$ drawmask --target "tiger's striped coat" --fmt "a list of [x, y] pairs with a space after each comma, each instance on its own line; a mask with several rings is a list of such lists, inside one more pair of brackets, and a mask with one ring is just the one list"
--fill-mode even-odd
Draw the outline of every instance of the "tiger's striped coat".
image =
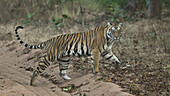
[[45, 51], [38, 65], [36, 70], [34, 70], [30, 83], [30, 85], [34, 85], [35, 79], [38, 75], [39, 74], [49, 66], [53, 61], [58, 60], [59, 63], [60, 75], [62, 78], [67, 80], [72, 79], [65, 73], [67, 73], [68, 65], [69, 67], [70, 56], [91, 56], [91, 58], [92, 68], [94, 72], [98, 72], [99, 71], [98, 67], [99, 63], [99, 59], [100, 55], [105, 58], [109, 60], [115, 64], [115, 68], [118, 69], [118, 64], [120, 63], [119, 59], [115, 56], [111, 50], [112, 49], [112, 45], [114, 40], [119, 40], [121, 36], [122, 27], [122, 23], [121, 23], [117, 26], [115, 26], [110, 23], [108, 23], [108, 24], [104, 26], [100, 26], [91, 31], [79, 33], [68, 34], [60, 35], [54, 38], [48, 40], [40, 44], [36, 45], [30, 45], [23, 42], [20, 38], [17, 31], [19, 29], [23, 29], [23, 27], [21, 26], [16, 27], [15, 32], [17, 38], [20, 43], [26, 47], [32, 49], [41, 49], [45, 50]]

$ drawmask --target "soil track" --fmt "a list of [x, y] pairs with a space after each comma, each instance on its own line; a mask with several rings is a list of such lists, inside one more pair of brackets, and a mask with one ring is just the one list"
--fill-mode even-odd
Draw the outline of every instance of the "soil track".
[[[37, 87], [34, 87], [29, 85], [30, 77], [32, 73], [32, 72], [29, 71], [32, 70], [32, 67], [35, 67], [38, 62], [37, 58], [40, 53], [40, 50], [29, 50], [18, 44], [18, 42], [12, 41], [7, 43], [3, 42], [0, 42], [0, 92], [1, 96], [70, 96], [70, 95], [74, 96], [78, 96], [81, 94], [85, 94], [88, 96], [130, 96], [130, 94], [120, 91], [122, 90], [119, 86], [112, 83], [104, 82], [103, 83], [100, 79], [99, 81], [99, 76], [95, 76], [91, 73], [85, 73], [73, 72], [73, 66], [74, 65], [70, 64], [69, 73], [70, 77], [72, 77], [72, 80], [68, 81], [64, 81], [63, 79], [58, 76], [58, 67], [54, 64], [43, 73], [43, 77], [39, 76], [36, 81]], [[69, 84], [74, 84], [75, 86], [79, 86], [79, 88], [76, 88], [76, 91], [69, 93], [63, 92], [60, 87], [66, 86]], [[52, 74], [56, 74], [53, 79], [50, 79], [48, 75], [45, 73]], [[54, 69], [51, 71], [49, 70]], [[42, 78], [45, 77], [47, 78]]]

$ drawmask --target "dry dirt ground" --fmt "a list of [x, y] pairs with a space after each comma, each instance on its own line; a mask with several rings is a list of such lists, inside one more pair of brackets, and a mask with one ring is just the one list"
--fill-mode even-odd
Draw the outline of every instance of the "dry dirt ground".
[[[170, 92], [170, 46], [169, 42], [170, 32], [170, 18], [166, 18], [161, 20], [142, 20], [133, 24], [125, 22], [124, 25], [124, 30], [121, 42], [117, 43], [117, 42], [114, 43], [113, 52], [120, 58], [121, 62], [120, 67], [120, 71], [116, 71], [112, 65], [108, 62], [101, 59], [100, 62], [100, 72], [96, 75], [92, 74], [90, 65], [88, 60], [73, 58], [71, 60], [69, 69], [68, 74], [72, 79], [68, 81], [63, 80], [59, 75], [58, 64], [55, 62], [48, 68], [44, 71], [42, 75], [38, 77], [36, 81], [37, 87], [33, 87], [29, 85], [29, 82], [32, 74], [32, 70], [37, 66], [39, 59], [41, 55], [41, 50], [30, 50], [24, 47], [18, 43], [16, 39], [14, 34], [15, 24], [3, 25], [0, 26], [0, 91], [0, 96], [71, 96], [69, 95], [76, 96], [128, 96], [132, 94], [139, 96], [169, 96]], [[33, 28], [27, 27], [19, 33], [23, 39], [25, 41], [32, 44], [49, 39], [51, 32], [45, 29], [41, 28]], [[71, 92], [63, 92], [62, 88], [72, 84], [73, 86]], [[73, 32], [77, 32], [75, 28]]]

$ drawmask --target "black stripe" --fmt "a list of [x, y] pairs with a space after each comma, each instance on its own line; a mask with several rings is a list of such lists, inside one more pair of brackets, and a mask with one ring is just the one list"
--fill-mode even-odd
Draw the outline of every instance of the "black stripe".
[[109, 59], [114, 56], [112, 55], [109, 57], [105, 59]]
[[83, 42], [83, 38], [82, 36], [81, 47], [82, 55], [84, 55], [84, 49], [83, 46], [84, 48]]
[[101, 54], [101, 49], [99, 47], [99, 51]]
[[105, 44], [103, 46], [103, 50], [105, 50], [104, 46]]
[[39, 66], [42, 70], [46, 70], [44, 69], [47, 68], [46, 66], [42, 65], [39, 64]]
[[[90, 36], [91, 32], [88, 32], [87, 36], [86, 36], [86, 47], [87, 47], [87, 51], [86, 54], [87, 56], [91, 56], [90, 52], [89, 52], [90, 50], [89, 50], [91, 45], [90, 43], [91, 43], [91, 35]], [[87, 37], [89, 37], [90, 38], [90, 41], [88, 42]], [[89, 43], [89, 44], [88, 44]]]
[[[44, 56], [44, 61], [45, 65], [49, 66], [50, 64]], [[46, 65], [46, 63], [47, 63], [47, 64]]]
[[107, 33], [106, 31], [106, 36], [107, 42], [109, 40], [109, 36], [108, 38]]
[[65, 36], [67, 35], [62, 35], [62, 43], [60, 40], [60, 45], [58, 46], [62, 46], [65, 41]]
[[[68, 68], [69, 67], [65, 68], [61, 68], [60, 71], [61, 72], [63, 70], [67, 70]], [[61, 73], [60, 72], [60, 74], [61, 74]]]
[[66, 60], [62, 60], [58, 59], [59, 61], [64, 62], [69, 62], [70, 60], [71, 59]]
[[78, 49], [78, 44], [80, 40], [80, 34], [77, 34], [78, 41], [77, 39], [76, 43], [74, 47], [74, 49], [75, 55], [77, 53]]
[[31, 45], [28, 47], [32, 49], [33, 47], [33, 45]]
[[[59, 43], [57, 47], [61, 47], [62, 50], [64, 50], [65, 49], [65, 46], [64, 46], [67, 41], [67, 39], [69, 34], [64, 34], [64, 36], [62, 38], [58, 43]], [[66, 37], [66, 40], [65, 37]], [[63, 56], [63, 53], [62, 56]], [[67, 36], [67, 37], [66, 37]]]
[[20, 40], [20, 37], [18, 37], [17, 40]]
[[103, 52], [101, 55], [104, 57], [109, 53], [107, 52]]
[[[73, 38], [70, 44], [70, 47], [68, 51], [68, 55], [70, 55], [70, 51], [72, 47], [74, 41], [76, 41], [75, 38], [77, 39], [77, 34], [73, 34], [74, 37]], [[74, 54], [73, 53], [73, 55], [74, 55]]]
[[90, 31], [88, 35], [88, 36], [90, 40], [89, 41], [89, 47], [91, 47], [91, 42], [92, 36]]
[[85, 39], [86, 39], [86, 49], [87, 47], [86, 55], [88, 55], [88, 50], [89, 52], [88, 47], [87, 42], [88, 44], [87, 40], [87, 36]]
[[69, 36], [70, 38], [70, 34], [69, 35], [68, 33], [66, 38], [67, 40]]
[[82, 54], [78, 53], [77, 53], [79, 58], [80, 56], [81, 58]]
[[[50, 54], [48, 55], [51, 55], [51, 59], [48, 60], [53, 61], [55, 60], [55, 54], [54, 53], [55, 51], [54, 44], [50, 50]], [[53, 52], [52, 53], [52, 51], [53, 51]]]
[[[95, 35], [94, 31], [92, 31], [92, 35], [90, 35], [90, 43], [91, 45], [89, 46], [93, 46], [94, 44], [94, 33]], [[93, 38], [93, 39], [92, 40], [92, 38]]]
[[21, 28], [22, 29], [24, 28], [22, 26], [18, 26], [17, 29]]
[[34, 49], [37, 49], [37, 47], [38, 46], [34, 45]]
[[21, 41], [19, 42], [22, 44], [25, 42]]
[[[50, 55], [48, 55], [48, 57], [50, 59]], [[51, 60], [50, 60], [51, 61]]]
[[41, 72], [39, 67], [37, 67], [38, 72], [41, 73], [43, 72]]
[[87, 47], [87, 56], [91, 56], [90, 52], [89, 54], [89, 49]]
[[25, 47], [28, 47], [28, 44], [25, 44]]
[[68, 34], [67, 37], [66, 43], [65, 41], [62, 47], [64, 49], [67, 51], [68, 51], [68, 46], [69, 48], [68, 44], [70, 41], [73, 35], [72, 34]]
[[70, 51], [73, 44], [73, 39], [70, 44], [70, 47], [68, 51], [68, 55], [70, 55]]
[[40, 48], [44, 47], [42, 46], [46, 44], [41, 43], [40, 46]]
[[77, 50], [78, 44], [78, 43], [77, 41], [74, 47], [74, 54], [75, 52], [74, 56], [76, 54], [78, 49]]

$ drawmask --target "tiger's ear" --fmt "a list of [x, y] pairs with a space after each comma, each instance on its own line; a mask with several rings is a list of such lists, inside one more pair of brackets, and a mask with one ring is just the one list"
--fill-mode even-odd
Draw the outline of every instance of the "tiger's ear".
[[110, 27], [112, 24], [109, 22], [106, 24]]
[[119, 23], [119, 27], [123, 27], [123, 23]]

